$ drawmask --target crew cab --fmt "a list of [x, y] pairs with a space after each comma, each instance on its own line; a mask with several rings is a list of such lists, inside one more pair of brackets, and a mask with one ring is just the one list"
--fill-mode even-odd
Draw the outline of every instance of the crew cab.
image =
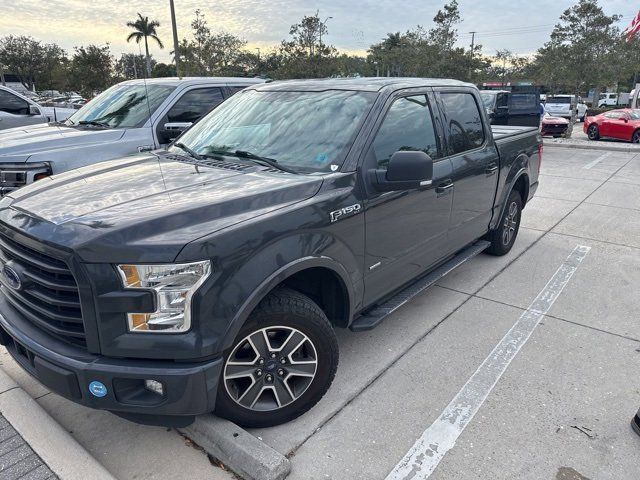
[[139, 423], [185, 425], [196, 415], [212, 411], [243, 426], [267, 426], [289, 421], [311, 408], [329, 388], [338, 365], [337, 327], [368, 331], [447, 272], [481, 252], [504, 256], [515, 243], [523, 210], [537, 188], [542, 146], [538, 128], [503, 126], [491, 128], [476, 86], [444, 79], [362, 78], [277, 82], [249, 87], [216, 108], [164, 151], [149, 152], [53, 176], [9, 194], [0, 201], [0, 340], [18, 363], [55, 393], [92, 408], [108, 410]]
[[248, 86], [266, 82], [262, 79], [244, 78], [162, 78], [125, 81], [110, 88], [85, 105], [64, 121], [47, 123], [0, 131], [0, 195], [6, 193], [50, 175], [143, 151], [153, 150], [167, 145], [203, 115], [236, 92]]
[[7, 87], [0, 85], [0, 130], [2, 130], [29, 125], [38, 124], [49, 122], [62, 121], [77, 111], [73, 108], [49, 107], [43, 106]]

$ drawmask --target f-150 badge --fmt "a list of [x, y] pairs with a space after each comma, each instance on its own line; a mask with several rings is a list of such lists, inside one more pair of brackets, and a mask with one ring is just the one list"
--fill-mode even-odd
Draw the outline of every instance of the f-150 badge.
[[350, 206], [341, 208], [341, 209], [330, 212], [331, 223], [335, 222], [344, 217], [350, 215], [357, 214], [361, 209], [361, 204], [355, 204]]

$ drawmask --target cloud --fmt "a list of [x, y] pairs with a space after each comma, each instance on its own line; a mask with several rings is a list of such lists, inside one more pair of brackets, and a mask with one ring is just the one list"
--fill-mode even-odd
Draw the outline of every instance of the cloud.
[[[357, 3], [334, 0], [317, 0], [313, 3], [303, 0], [217, 0], [213, 2], [198, 0], [176, 0], [179, 38], [190, 36], [190, 24], [198, 7], [204, 13], [211, 28], [231, 32], [247, 40], [251, 48], [257, 47], [266, 50], [275, 46], [288, 35], [290, 26], [306, 15], [313, 15], [318, 10], [322, 19], [333, 17], [326, 22], [329, 32], [326, 41], [345, 51], [365, 52], [368, 46], [381, 40], [388, 32], [405, 31], [419, 24], [429, 28], [437, 11], [446, 2], [429, 0], [361, 0]], [[135, 19], [137, 12], [160, 21], [159, 35], [167, 47], [162, 51], [152, 44], [151, 49], [154, 56], [163, 61], [169, 61], [171, 44], [169, 1], [145, 0], [111, 0], [99, 2], [82, 0], [21, 0], [17, 2], [6, 2], [0, 22], [0, 33], [30, 35], [43, 41], [57, 43], [70, 52], [75, 45], [109, 43], [114, 54], [139, 51], [135, 43], [127, 44], [126, 37], [129, 31], [126, 22]], [[517, 53], [532, 53], [544, 43], [562, 11], [576, 2], [568, 0], [554, 0], [520, 1], [486, 0], [482, 1], [459, 0], [463, 21], [460, 27], [460, 44], [468, 45], [470, 41], [469, 31], [477, 31], [476, 42], [482, 45], [486, 54], [494, 54], [496, 50], [508, 48]], [[624, 13], [626, 18], [625, 24], [634, 14], [625, 0], [609, 0], [601, 3], [607, 13]]]

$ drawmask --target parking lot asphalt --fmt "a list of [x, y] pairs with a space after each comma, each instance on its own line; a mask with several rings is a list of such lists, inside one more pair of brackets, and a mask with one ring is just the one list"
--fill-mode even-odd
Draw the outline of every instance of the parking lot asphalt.
[[[279, 427], [249, 431], [292, 461], [291, 479], [385, 479], [415, 445], [417, 441], [442, 415], [473, 378], [485, 379], [495, 349], [519, 320], [532, 312], [532, 302], [541, 296], [549, 300], [549, 310], [511, 356], [495, 383], [483, 381], [473, 400], [478, 410], [463, 427], [444, 431], [454, 443], [434, 465], [433, 474], [416, 467], [413, 478], [452, 479], [596, 479], [637, 480], [640, 461], [640, 439], [628, 425], [640, 405], [640, 322], [636, 321], [640, 305], [640, 156], [631, 153], [546, 147], [538, 193], [524, 211], [519, 237], [511, 253], [501, 259], [482, 254], [455, 270], [368, 333], [339, 330], [341, 362], [333, 386], [318, 405], [299, 419]], [[233, 478], [230, 473], [211, 464], [209, 458], [174, 431], [135, 425], [111, 415], [75, 405], [50, 393], [18, 368], [4, 351], [0, 357], [3, 368], [117, 478]], [[547, 296], [548, 282], [561, 270], [577, 246], [591, 247], [556, 296]], [[427, 456], [445, 445], [443, 432], [435, 432]]]

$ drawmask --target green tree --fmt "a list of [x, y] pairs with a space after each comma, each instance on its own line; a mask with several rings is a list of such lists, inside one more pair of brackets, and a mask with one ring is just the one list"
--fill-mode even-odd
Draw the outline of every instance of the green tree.
[[0, 39], [0, 57], [1, 69], [6, 73], [12, 73], [18, 75], [22, 84], [31, 91], [38, 82], [52, 87], [52, 73], [63, 64], [65, 57], [65, 51], [55, 44], [44, 44], [28, 36], [16, 36], [10, 35]]
[[[145, 55], [124, 53], [114, 64], [114, 70], [115, 76], [119, 81], [144, 77], [144, 73], [146, 66], [146, 60]], [[157, 63], [152, 55], [150, 60], [152, 72], [152, 74]]]
[[181, 58], [180, 60], [186, 75], [222, 75], [241, 74], [246, 71], [248, 55], [244, 50], [247, 41], [235, 35], [225, 32], [213, 33], [209, 27], [204, 14], [196, 9], [194, 19], [191, 24], [193, 35], [193, 40], [183, 39], [179, 47]]
[[175, 64], [157, 63], [153, 68], [152, 73], [152, 77], [156, 78], [161, 77], [175, 77], [177, 76]]
[[72, 84], [85, 96], [89, 98], [95, 95], [96, 93], [105, 89], [112, 84], [113, 58], [110, 53], [109, 46], [103, 46], [89, 45], [74, 48], [74, 54], [71, 60], [71, 69]]
[[325, 23], [320, 20], [319, 12], [312, 16], [305, 16], [299, 23], [292, 25], [289, 32], [291, 39], [282, 41], [279, 50], [279, 54], [282, 60], [280, 67], [273, 74], [278, 78], [308, 78], [328, 76], [335, 72], [335, 60], [338, 50], [332, 45], [328, 45], [321, 39], [327, 36], [328, 30]]
[[149, 21], [149, 17], [144, 17], [138, 12], [138, 18], [132, 22], [127, 22], [127, 26], [134, 29], [127, 38], [127, 43], [134, 39], [138, 44], [142, 40], [144, 40], [146, 58], [147, 76], [151, 76], [151, 58], [149, 53], [148, 38], [153, 39], [161, 49], [164, 48], [162, 41], [158, 38], [156, 28], [160, 26], [159, 22], [155, 20]]
[[586, 92], [593, 88], [598, 92], [601, 87], [615, 81], [616, 73], [617, 50], [620, 46], [620, 31], [614, 24], [621, 18], [617, 15], [606, 16], [597, 0], [579, 0], [576, 4], [564, 11], [552, 32], [550, 40], [537, 52], [535, 63], [539, 80], [552, 86], [555, 90], [566, 89], [572, 93]]

